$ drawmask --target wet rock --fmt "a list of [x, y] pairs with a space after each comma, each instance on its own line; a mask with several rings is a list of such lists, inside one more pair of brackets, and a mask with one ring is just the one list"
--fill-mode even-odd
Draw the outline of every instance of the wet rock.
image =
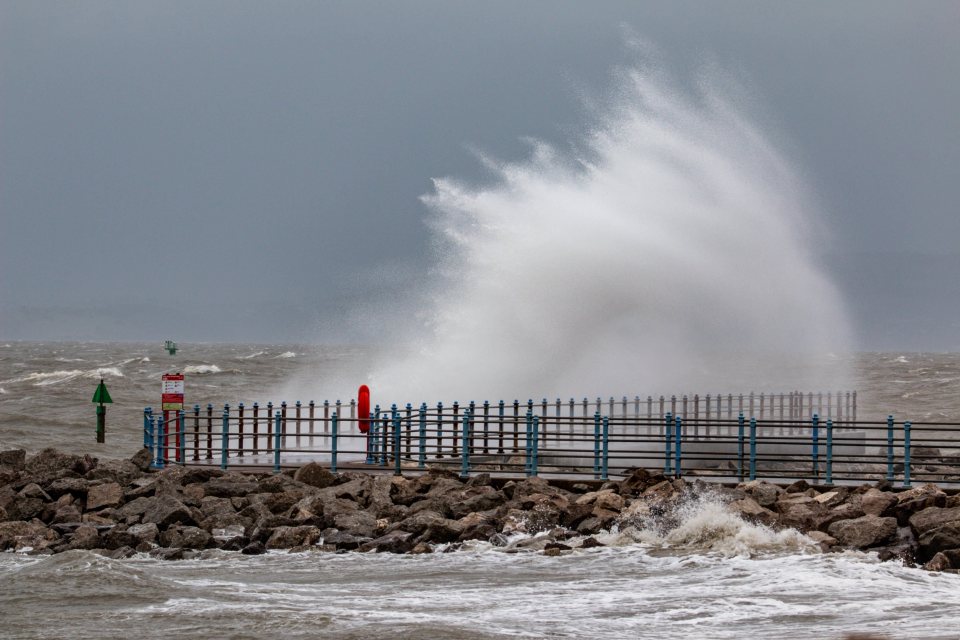
[[826, 507], [818, 502], [813, 498], [802, 493], [783, 493], [778, 499], [776, 507], [780, 515], [779, 520], [781, 525], [804, 531], [817, 529], [828, 511]]
[[845, 487], [838, 487], [827, 492], [813, 496], [812, 497], [818, 502], [827, 508], [832, 509], [846, 501], [850, 498], [850, 491]]
[[401, 553], [405, 553], [409, 551], [414, 547], [413, 534], [400, 530], [396, 530], [379, 537], [371, 540], [363, 544], [359, 547], [359, 551], [366, 552], [373, 551], [378, 552]]
[[106, 549], [113, 550], [124, 547], [135, 547], [141, 540], [136, 536], [130, 533], [125, 525], [120, 524], [100, 534], [101, 543]]
[[605, 545], [596, 540], [594, 537], [588, 537], [583, 539], [581, 543], [580, 548], [585, 549], [601, 547], [604, 547]]
[[432, 547], [427, 543], [417, 543], [408, 553], [412, 555], [417, 555], [434, 553]]
[[860, 506], [865, 514], [886, 517], [896, 516], [896, 511], [895, 507], [898, 503], [897, 497], [891, 493], [880, 491], [875, 488], [869, 488], [860, 498]]
[[930, 507], [937, 507], [942, 508], [946, 506], [946, 494], [934, 484], [925, 484], [896, 494], [897, 501], [896, 510], [899, 526], [906, 526], [912, 515]]
[[149, 555], [160, 560], [183, 560], [185, 557], [185, 549], [178, 547], [168, 548], [162, 547], [150, 549]]
[[142, 472], [137, 466], [128, 460], [108, 460], [100, 463], [94, 468], [83, 476], [89, 480], [104, 480], [110, 482], [115, 482], [124, 486], [130, 483], [134, 479], [139, 477]]
[[294, 547], [315, 544], [320, 537], [320, 531], [316, 526], [286, 526], [276, 527], [264, 546], [268, 549], [288, 549]]
[[761, 506], [757, 501], [747, 496], [746, 498], [729, 503], [731, 510], [745, 521], [760, 524], [766, 526], [772, 526], [777, 523], [777, 514], [772, 511]]
[[830, 525], [827, 532], [835, 538], [840, 544], [857, 549], [863, 549], [883, 545], [893, 541], [896, 537], [897, 531], [897, 522], [895, 518], [886, 518], [870, 515], [851, 520], [841, 520]]
[[791, 484], [784, 489], [785, 492], [789, 494], [796, 493], [802, 493], [806, 492], [811, 488], [809, 484], [806, 480], [801, 479]]
[[76, 529], [65, 546], [62, 550], [70, 550], [74, 549], [91, 550], [100, 547], [100, 536], [98, 531], [95, 527], [88, 525], [82, 525]]
[[629, 475], [620, 482], [618, 489], [621, 496], [639, 496], [648, 488], [662, 482], [666, 478], [660, 473], [651, 473], [644, 469], [629, 470]]
[[48, 478], [52, 479], [64, 472], [69, 472], [83, 475], [97, 463], [88, 456], [84, 457], [77, 455], [63, 453], [52, 448], [48, 448], [25, 460], [23, 470], [27, 475], [39, 479]]
[[223, 477], [210, 479], [204, 487], [205, 496], [222, 497], [226, 498], [244, 496], [259, 492], [258, 484], [253, 480], [231, 474]]
[[19, 551], [28, 547], [35, 550], [46, 549], [59, 541], [60, 537], [56, 532], [39, 523], [20, 521], [10, 521], [0, 523], [0, 551], [11, 549]]
[[336, 478], [328, 469], [315, 462], [311, 462], [297, 469], [294, 478], [295, 480], [314, 487], [321, 488], [325, 488], [333, 485]]
[[45, 502], [50, 502], [51, 498], [37, 483], [30, 483], [25, 486], [19, 491], [17, 495], [22, 498], [34, 498], [39, 499]]
[[198, 527], [174, 525], [162, 532], [159, 539], [160, 544], [164, 547], [192, 549], [204, 549], [211, 543], [212, 537], [209, 533]]
[[191, 512], [181, 501], [170, 495], [159, 495], [152, 498], [145, 498], [150, 502], [142, 514], [142, 523], [154, 523], [162, 529], [174, 524], [192, 525], [196, 524]]
[[123, 500], [123, 491], [120, 485], [114, 482], [103, 484], [90, 486], [87, 493], [86, 504], [86, 508], [91, 511], [107, 507], [116, 507], [122, 504]]
[[928, 571], [949, 572], [956, 573], [960, 571], [960, 549], [952, 549], [938, 552], [922, 567]]
[[739, 488], [743, 490], [761, 506], [768, 509], [773, 509], [780, 495], [785, 491], [778, 486], [762, 480], [754, 480], [739, 485]]
[[142, 472], [149, 471], [152, 460], [150, 449], [145, 448], [140, 448], [129, 460], [136, 468]]
[[346, 531], [358, 536], [362, 536], [372, 538], [377, 530], [377, 520], [371, 513], [363, 511], [355, 511], [351, 513], [343, 513], [335, 516], [332, 522], [332, 526], [340, 530]]
[[322, 532], [322, 539], [324, 544], [330, 545], [334, 546], [337, 550], [346, 550], [350, 551], [355, 550], [362, 544], [369, 541], [371, 538], [357, 536], [334, 529], [329, 529]]
[[0, 451], [0, 466], [8, 467], [15, 471], [19, 471], [25, 469], [26, 453], [24, 449], [13, 449], [11, 450]]
[[266, 549], [262, 543], [256, 541], [251, 543], [241, 549], [241, 554], [246, 555], [260, 555], [266, 553]]
[[136, 524], [127, 528], [127, 533], [128, 533], [136, 538], [141, 542], [155, 543], [160, 535], [160, 530], [157, 525], [151, 522], [148, 522], [143, 524]]
[[62, 478], [49, 483], [46, 488], [46, 492], [53, 498], [59, 498], [64, 495], [67, 494], [80, 498], [84, 498], [87, 493], [89, 485], [89, 481], [85, 479], [77, 477], [78, 478]]
[[909, 517], [909, 526], [917, 541], [918, 547], [918, 558], [922, 561], [927, 561], [939, 552], [951, 549], [960, 548], [960, 507], [947, 508], [929, 507]]
[[811, 531], [805, 534], [811, 539], [818, 543], [823, 551], [827, 551], [838, 543], [837, 539], [827, 533], [820, 531]]

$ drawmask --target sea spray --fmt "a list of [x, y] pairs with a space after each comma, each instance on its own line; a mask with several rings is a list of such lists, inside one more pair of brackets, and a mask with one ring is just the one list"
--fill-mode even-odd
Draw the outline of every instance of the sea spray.
[[[809, 195], [789, 162], [717, 83], [705, 80], [694, 95], [679, 90], [663, 73], [645, 67], [619, 73], [615, 97], [571, 153], [537, 141], [528, 160], [512, 163], [481, 158], [496, 179], [489, 186], [473, 187], [451, 178], [436, 179], [434, 193], [423, 198], [431, 210], [430, 227], [439, 252], [433, 280], [424, 288], [418, 320], [398, 331], [385, 326], [381, 334], [400, 349], [383, 354], [369, 378], [376, 398], [393, 401], [584, 396], [598, 394], [774, 390], [797, 387], [829, 388], [846, 382], [840, 362], [827, 354], [847, 349], [849, 333], [842, 302], [814, 258], [817, 217]], [[403, 314], [380, 314], [394, 328]]]

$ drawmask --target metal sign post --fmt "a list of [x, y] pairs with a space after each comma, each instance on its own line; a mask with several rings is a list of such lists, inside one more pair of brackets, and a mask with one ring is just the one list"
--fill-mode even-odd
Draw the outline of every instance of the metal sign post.
[[[170, 411], [176, 415], [176, 440], [174, 444], [174, 455], [176, 460], [180, 462], [180, 441], [183, 428], [181, 414], [184, 404], [184, 376], [181, 372], [176, 374], [162, 374], [162, 399], [161, 406], [164, 416], [164, 436], [167, 436], [170, 422]], [[169, 458], [168, 452], [164, 452], [167, 459]]]

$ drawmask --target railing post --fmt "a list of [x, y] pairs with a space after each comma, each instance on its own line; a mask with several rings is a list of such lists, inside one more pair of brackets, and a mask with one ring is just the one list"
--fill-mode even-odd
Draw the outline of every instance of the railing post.
[[427, 407], [426, 403], [422, 403], [419, 410], [419, 441], [418, 464], [419, 469], [425, 469], [426, 447], [426, 417]]
[[819, 463], [818, 459], [819, 455], [819, 414], [814, 413], [812, 417], [812, 453], [813, 475], [815, 480], [819, 479]]
[[525, 451], [525, 473], [528, 478], [532, 472], [532, 449], [531, 442], [533, 422], [533, 417], [532, 410], [527, 409], [526, 418], [526, 428]]
[[751, 417], [750, 422], [750, 480], [756, 480], [756, 419]]
[[603, 419], [602, 440], [602, 456], [601, 479], [606, 481], [608, 478], [608, 468], [609, 448], [608, 444], [609, 432], [609, 418], [605, 416]]
[[600, 455], [601, 417], [599, 407], [594, 416], [594, 479], [599, 479], [600, 469]]
[[402, 476], [401, 467], [401, 418], [398, 412], [394, 411], [394, 418], [394, 476]]
[[827, 485], [832, 485], [832, 473], [833, 451], [833, 426], [832, 419], [827, 419], [827, 433], [826, 456], [826, 475], [825, 480]]
[[209, 402], [207, 404], [207, 460], [213, 460], [213, 404]]
[[153, 410], [149, 407], [145, 407], [143, 414], [143, 445], [144, 447], [152, 450], [150, 442], [152, 438], [152, 434], [149, 431], [149, 420]]
[[155, 467], [159, 469], [163, 469], [165, 465], [165, 460], [167, 444], [167, 438], [165, 420], [162, 411], [157, 417], [157, 428], [155, 432], [158, 444], [156, 452], [156, 456]]
[[887, 419], [887, 480], [892, 482], [894, 479], [894, 421], [893, 415], [889, 415]]
[[244, 402], [238, 402], [238, 434], [237, 457], [243, 457], [244, 451]]
[[744, 479], [744, 458], [745, 420], [745, 416], [741, 411], [738, 416], [738, 477], [741, 483]]
[[380, 426], [381, 430], [381, 441], [380, 466], [386, 466], [389, 456], [389, 448], [390, 436], [389, 431], [392, 418], [396, 413], [396, 405], [394, 404], [391, 408], [391, 413], [389, 418], [386, 413], [381, 415], [381, 422]]
[[273, 427], [274, 421], [273, 417], [274, 413], [272, 401], [268, 401], [266, 409], [266, 425], [267, 429], [266, 438], [266, 447], [268, 455], [272, 452], [274, 439], [273, 438]]
[[252, 429], [253, 450], [252, 452], [255, 456], [259, 454], [259, 406], [258, 402], [254, 402], [252, 406], [253, 413], [252, 416], [253, 420]]
[[490, 405], [488, 401], [484, 399], [483, 406], [483, 455], [489, 455], [489, 409]]
[[904, 473], [903, 486], [907, 487], [911, 486], [911, 433], [912, 423], [909, 421], [905, 421], [903, 426], [904, 428]]
[[185, 421], [185, 413], [182, 409], [177, 412], [178, 426], [178, 441], [179, 445], [178, 458], [181, 466], [186, 466], [185, 449], [186, 440]]
[[332, 415], [331, 430], [331, 473], [337, 474], [338, 437], [338, 415], [335, 410]]
[[282, 433], [285, 429], [283, 413], [286, 411], [276, 411], [275, 419], [274, 440], [274, 474], [280, 474], [281, 450], [281, 441]]
[[533, 440], [532, 463], [532, 474], [534, 477], [538, 476], [538, 462], [539, 440], [540, 435], [539, 432], [539, 417], [535, 416], [533, 418]]
[[229, 410], [228, 405], [225, 405], [222, 416], [221, 433], [221, 469], [226, 470], [228, 463], [228, 449], [229, 427]]
[[682, 478], [682, 418], [679, 416], [675, 416], [675, 467], [674, 472], [676, 478]]
[[498, 447], [497, 454], [504, 454], [503, 441], [504, 443], [504, 418], [505, 404], [503, 400], [501, 399], [498, 404]]
[[195, 403], [194, 408], [194, 453], [193, 458], [195, 462], [199, 462], [200, 458], [200, 405]]
[[443, 424], [442, 416], [443, 408], [442, 402], [437, 402], [437, 427], [436, 444], [437, 442], [436, 456], [438, 459], [442, 458]]
[[465, 479], [469, 477], [469, 461], [470, 413], [469, 409], [464, 412], [462, 420], [461, 457], [461, 467], [460, 478]]
[[366, 446], [366, 456], [364, 464], [374, 464], [375, 460], [374, 455], [374, 449], [376, 440], [375, 436], [376, 430], [375, 412], [369, 413], [368, 430], [366, 434], [362, 434], [364, 438]]
[[665, 424], [664, 428], [665, 442], [665, 456], [664, 475], [669, 475], [672, 470], [672, 435], [673, 431], [672, 426], [672, 414], [668, 411], [665, 415]]

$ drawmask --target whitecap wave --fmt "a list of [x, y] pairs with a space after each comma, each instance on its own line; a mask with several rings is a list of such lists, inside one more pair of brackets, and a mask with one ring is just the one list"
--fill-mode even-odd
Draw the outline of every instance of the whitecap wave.
[[252, 359], [266, 354], [266, 352], [264, 351], [258, 351], [256, 352], [255, 352], [245, 356], [241, 356], [241, 359]]
[[184, 373], [188, 374], [202, 375], [219, 373], [223, 371], [219, 366], [211, 364], [205, 364], [201, 365], [189, 365], [184, 368]]
[[275, 356], [275, 358], [280, 359], [295, 358], [297, 354], [296, 353], [291, 351], [287, 351]]

